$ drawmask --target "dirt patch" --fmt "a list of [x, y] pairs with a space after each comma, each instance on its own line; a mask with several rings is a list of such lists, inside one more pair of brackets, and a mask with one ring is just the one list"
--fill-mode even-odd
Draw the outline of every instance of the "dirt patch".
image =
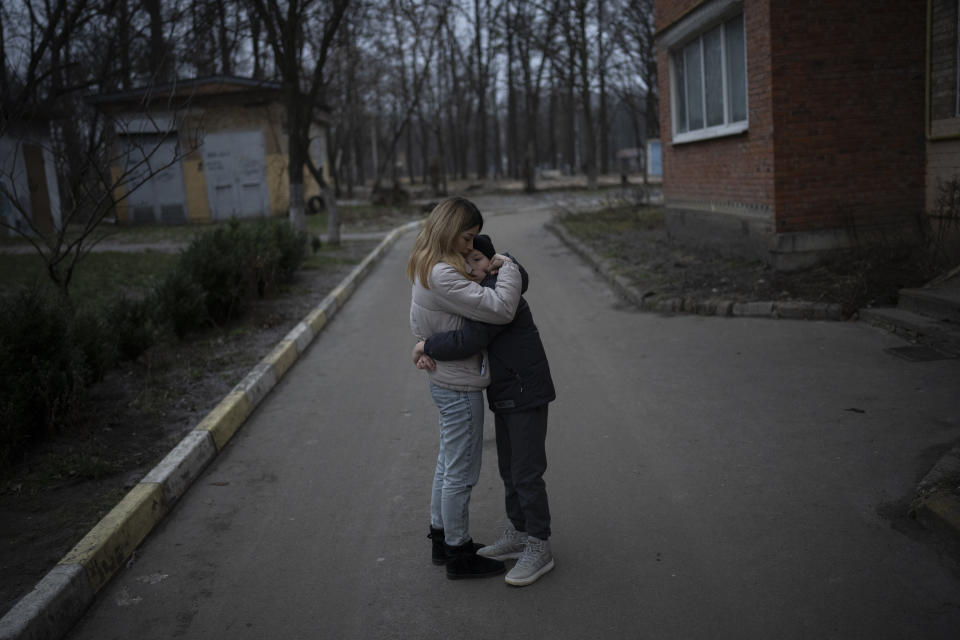
[[647, 296], [665, 299], [680, 297], [696, 301], [725, 300], [733, 302], [776, 301], [798, 301], [840, 304], [846, 317], [867, 306], [894, 305], [900, 288], [920, 286], [931, 277], [921, 257], [907, 250], [877, 249], [844, 252], [815, 267], [791, 273], [778, 272], [762, 262], [726, 257], [716, 252], [677, 243], [669, 239], [664, 226], [662, 209], [655, 207], [621, 207], [597, 212], [566, 215], [557, 219], [560, 224], [599, 255], [612, 263], [614, 270]]
[[135, 362], [125, 363], [92, 388], [82, 425], [37, 448], [15, 468], [3, 472], [0, 489], [0, 615], [18, 601], [195, 425], [380, 242], [376, 239], [344, 242], [340, 249], [327, 249], [322, 268], [300, 270], [293, 281], [272, 297], [256, 301], [241, 322], [193, 336], [183, 342], [171, 338], [151, 348]]

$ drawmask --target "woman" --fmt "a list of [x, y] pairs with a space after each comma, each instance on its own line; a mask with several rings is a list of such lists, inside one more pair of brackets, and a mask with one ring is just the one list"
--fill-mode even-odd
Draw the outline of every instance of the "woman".
[[[468, 512], [471, 490], [478, 480], [481, 463], [484, 405], [482, 391], [491, 382], [484, 352], [464, 359], [441, 362], [429, 373], [431, 395], [439, 411], [440, 445], [430, 504], [430, 537], [433, 542], [433, 563], [447, 565], [447, 576], [452, 579], [494, 576], [506, 571], [502, 562], [476, 555], [476, 550], [482, 546], [472, 541], [469, 533]], [[432, 211], [416, 239], [405, 273], [413, 284], [410, 316], [411, 330], [418, 340], [424, 340], [434, 334], [460, 328], [464, 317], [494, 324], [506, 324], [513, 319], [521, 294], [521, 276], [518, 266], [510, 259], [497, 253], [490, 268], [499, 268], [497, 287], [488, 289], [471, 280], [465, 257], [473, 248], [473, 238], [482, 230], [483, 218], [477, 207], [466, 198], [454, 197], [440, 202]]]

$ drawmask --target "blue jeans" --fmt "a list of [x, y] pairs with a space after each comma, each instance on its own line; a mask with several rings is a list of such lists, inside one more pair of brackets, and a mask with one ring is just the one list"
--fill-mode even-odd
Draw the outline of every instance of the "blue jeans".
[[472, 488], [478, 481], [481, 466], [484, 410], [482, 391], [457, 391], [443, 388], [430, 383], [431, 394], [439, 412], [440, 447], [433, 483], [430, 508], [431, 527], [444, 529], [446, 544], [452, 546], [462, 545], [470, 540], [468, 511]]

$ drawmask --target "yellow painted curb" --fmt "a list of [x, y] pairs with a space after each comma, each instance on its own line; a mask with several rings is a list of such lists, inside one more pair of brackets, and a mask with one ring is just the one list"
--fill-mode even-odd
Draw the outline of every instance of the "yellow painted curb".
[[252, 408], [249, 398], [243, 390], [234, 390], [227, 395], [195, 428], [210, 431], [219, 452], [223, 448], [251, 412]]
[[299, 355], [295, 341], [289, 340], [282, 340], [274, 349], [271, 353], [266, 356], [265, 360], [273, 366], [277, 381], [281, 378], [297, 359]]
[[332, 290], [331, 295], [337, 299], [340, 307], [344, 305], [348, 299], [350, 295], [350, 290], [346, 288], [342, 285], [338, 285], [337, 287]]
[[163, 515], [162, 486], [156, 483], [141, 483], [135, 486], [58, 564], [80, 564], [85, 568], [93, 591], [98, 592], [125, 562]]
[[313, 331], [316, 336], [319, 333], [325, 325], [327, 321], [327, 317], [324, 309], [315, 308], [305, 319]]

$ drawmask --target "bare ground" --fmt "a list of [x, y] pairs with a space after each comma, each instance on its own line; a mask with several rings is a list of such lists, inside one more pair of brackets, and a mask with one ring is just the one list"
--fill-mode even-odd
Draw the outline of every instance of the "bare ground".
[[639, 290], [655, 299], [680, 297], [696, 301], [723, 300], [734, 302], [770, 301], [802, 301], [840, 304], [846, 317], [865, 307], [895, 305], [900, 288], [920, 286], [934, 275], [924, 258], [911, 250], [889, 248], [851, 251], [840, 254], [816, 267], [794, 272], [777, 272], [761, 261], [726, 257], [710, 250], [679, 244], [670, 240], [663, 225], [662, 209], [628, 206], [599, 212], [561, 216], [558, 222], [602, 257], [610, 259], [617, 273], [626, 278]]

